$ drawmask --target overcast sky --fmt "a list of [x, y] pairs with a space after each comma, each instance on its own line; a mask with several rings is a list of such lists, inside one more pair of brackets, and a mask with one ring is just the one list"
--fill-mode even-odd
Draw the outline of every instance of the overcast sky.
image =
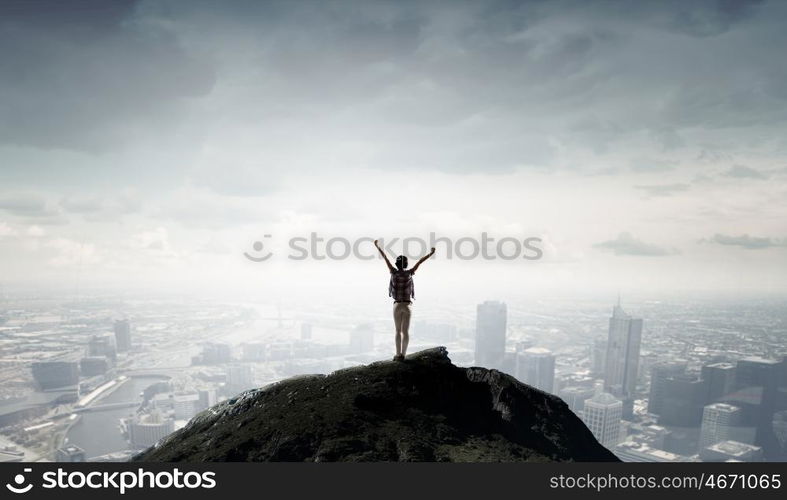
[[[383, 263], [363, 260], [295, 262], [287, 259], [287, 238], [316, 232], [325, 237], [428, 237], [430, 232], [449, 237], [541, 237], [544, 256], [540, 261], [467, 261], [439, 259], [426, 264], [418, 285], [439, 296], [462, 292], [476, 298], [502, 298], [521, 290], [659, 292], [690, 290], [784, 293], [787, 289], [787, 3], [779, 1], [411, 2], [3, 1], [0, 21], [0, 280], [9, 287], [20, 284], [259, 292], [287, 300], [313, 293], [387, 297]], [[256, 240], [275, 255], [261, 264], [245, 259]]]

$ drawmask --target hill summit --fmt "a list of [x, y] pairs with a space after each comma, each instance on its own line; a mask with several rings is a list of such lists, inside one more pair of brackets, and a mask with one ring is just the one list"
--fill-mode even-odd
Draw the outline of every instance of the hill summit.
[[461, 462], [494, 461], [619, 461], [614, 455], [598, 443], [590, 431], [561, 399], [522, 383], [499, 371], [479, 367], [461, 368], [452, 364], [444, 346], [410, 354], [403, 362], [384, 361], [337, 371], [328, 375], [306, 375], [285, 380], [263, 388], [246, 391], [197, 415], [184, 427], [135, 457], [135, 461], [197, 462], [208, 461], [438, 461]]

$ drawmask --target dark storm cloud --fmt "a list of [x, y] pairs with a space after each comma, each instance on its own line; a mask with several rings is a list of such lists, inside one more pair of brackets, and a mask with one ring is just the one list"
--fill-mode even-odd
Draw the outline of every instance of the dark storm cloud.
[[669, 249], [645, 242], [636, 238], [627, 232], [619, 234], [616, 239], [604, 241], [593, 245], [593, 247], [601, 250], [613, 252], [615, 255], [640, 256], [663, 256], [674, 255], [679, 252], [674, 249]]
[[[763, 4], [763, 0], [709, 0], [711, 1], [673, 2], [668, 2], [670, 9], [659, 9], [661, 12], [649, 12], [647, 4], [645, 8], [647, 13], [651, 13], [654, 24], [679, 33], [700, 37], [717, 36], [726, 32], [736, 24], [750, 17], [758, 6]], [[664, 7], [664, 1], [660, 6], [655, 2], [651, 2], [650, 7]], [[642, 5], [649, 2], [641, 2]]]
[[786, 38], [776, 19], [784, 15], [784, 7], [774, 3], [709, 1], [677, 2], [472, 2], [351, 3], [289, 4], [261, 4], [242, 20], [236, 11], [224, 12], [224, 21], [234, 26], [265, 26], [248, 36], [256, 37], [260, 76], [270, 96], [260, 107], [260, 115], [273, 118], [303, 115], [318, 118], [331, 114], [348, 119], [331, 128], [352, 140], [374, 143], [380, 151], [371, 153], [370, 163], [392, 167], [430, 167], [459, 172], [470, 170], [505, 171], [524, 165], [553, 165], [557, 147], [586, 148], [600, 154], [610, 153], [623, 139], [643, 131], [660, 150], [685, 148], [684, 129], [764, 126], [787, 121], [787, 108], [780, 90], [787, 84], [787, 74], [772, 62], [778, 59], [778, 41]]
[[[362, 163], [389, 168], [434, 168], [451, 172], [482, 171], [500, 172], [523, 166], [556, 167], [563, 149], [587, 149], [601, 155], [622, 149], [625, 139], [641, 133], [660, 151], [686, 148], [685, 131], [779, 126], [787, 120], [787, 70], [777, 62], [787, 37], [780, 22], [786, 7], [778, 2], [705, 1], [689, 2], [556, 1], [428, 2], [235, 2], [173, 1], [111, 3], [96, 2], [60, 2], [42, 22], [29, 15], [14, 15], [0, 24], [2, 112], [0, 142], [99, 151], [161, 135], [171, 141], [183, 121], [211, 136], [252, 128], [260, 149], [286, 159], [306, 150], [330, 149], [342, 144], [364, 144]], [[37, 12], [51, 8], [48, 2], [36, 2]], [[260, 162], [263, 170], [287, 167]]]
[[212, 68], [186, 53], [172, 34], [159, 26], [137, 22], [134, 16], [136, 2], [98, 0], [65, 2], [64, 1], [2, 2], [0, 21], [0, 94], [0, 143], [47, 148], [59, 148], [101, 151], [161, 132], [176, 125], [185, 113], [185, 99], [205, 94], [213, 84]]
[[715, 243], [720, 245], [735, 246], [750, 250], [762, 249], [776, 247], [783, 247], [787, 246], [787, 240], [782, 240], [766, 237], [754, 237], [747, 234], [739, 236], [733, 236], [721, 234], [715, 234], [712, 238], [701, 240], [701, 242], [706, 242]]

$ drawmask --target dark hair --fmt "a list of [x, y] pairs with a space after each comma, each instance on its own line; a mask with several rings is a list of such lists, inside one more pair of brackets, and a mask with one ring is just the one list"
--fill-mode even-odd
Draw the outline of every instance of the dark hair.
[[403, 270], [407, 268], [408, 264], [408, 259], [407, 257], [403, 255], [399, 255], [396, 259], [396, 266], [399, 270]]

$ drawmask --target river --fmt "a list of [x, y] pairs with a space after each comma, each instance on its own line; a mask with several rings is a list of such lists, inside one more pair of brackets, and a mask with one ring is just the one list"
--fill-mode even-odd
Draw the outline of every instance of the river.
[[[82, 413], [79, 421], [73, 425], [67, 434], [67, 442], [83, 448], [88, 458], [128, 449], [129, 446], [119, 429], [119, 419], [131, 415], [137, 410], [133, 407], [119, 409], [87, 412]], [[130, 379], [112, 393], [98, 401], [96, 405], [134, 401], [142, 402], [141, 392], [150, 385], [166, 379], [159, 377], [142, 377]]]

